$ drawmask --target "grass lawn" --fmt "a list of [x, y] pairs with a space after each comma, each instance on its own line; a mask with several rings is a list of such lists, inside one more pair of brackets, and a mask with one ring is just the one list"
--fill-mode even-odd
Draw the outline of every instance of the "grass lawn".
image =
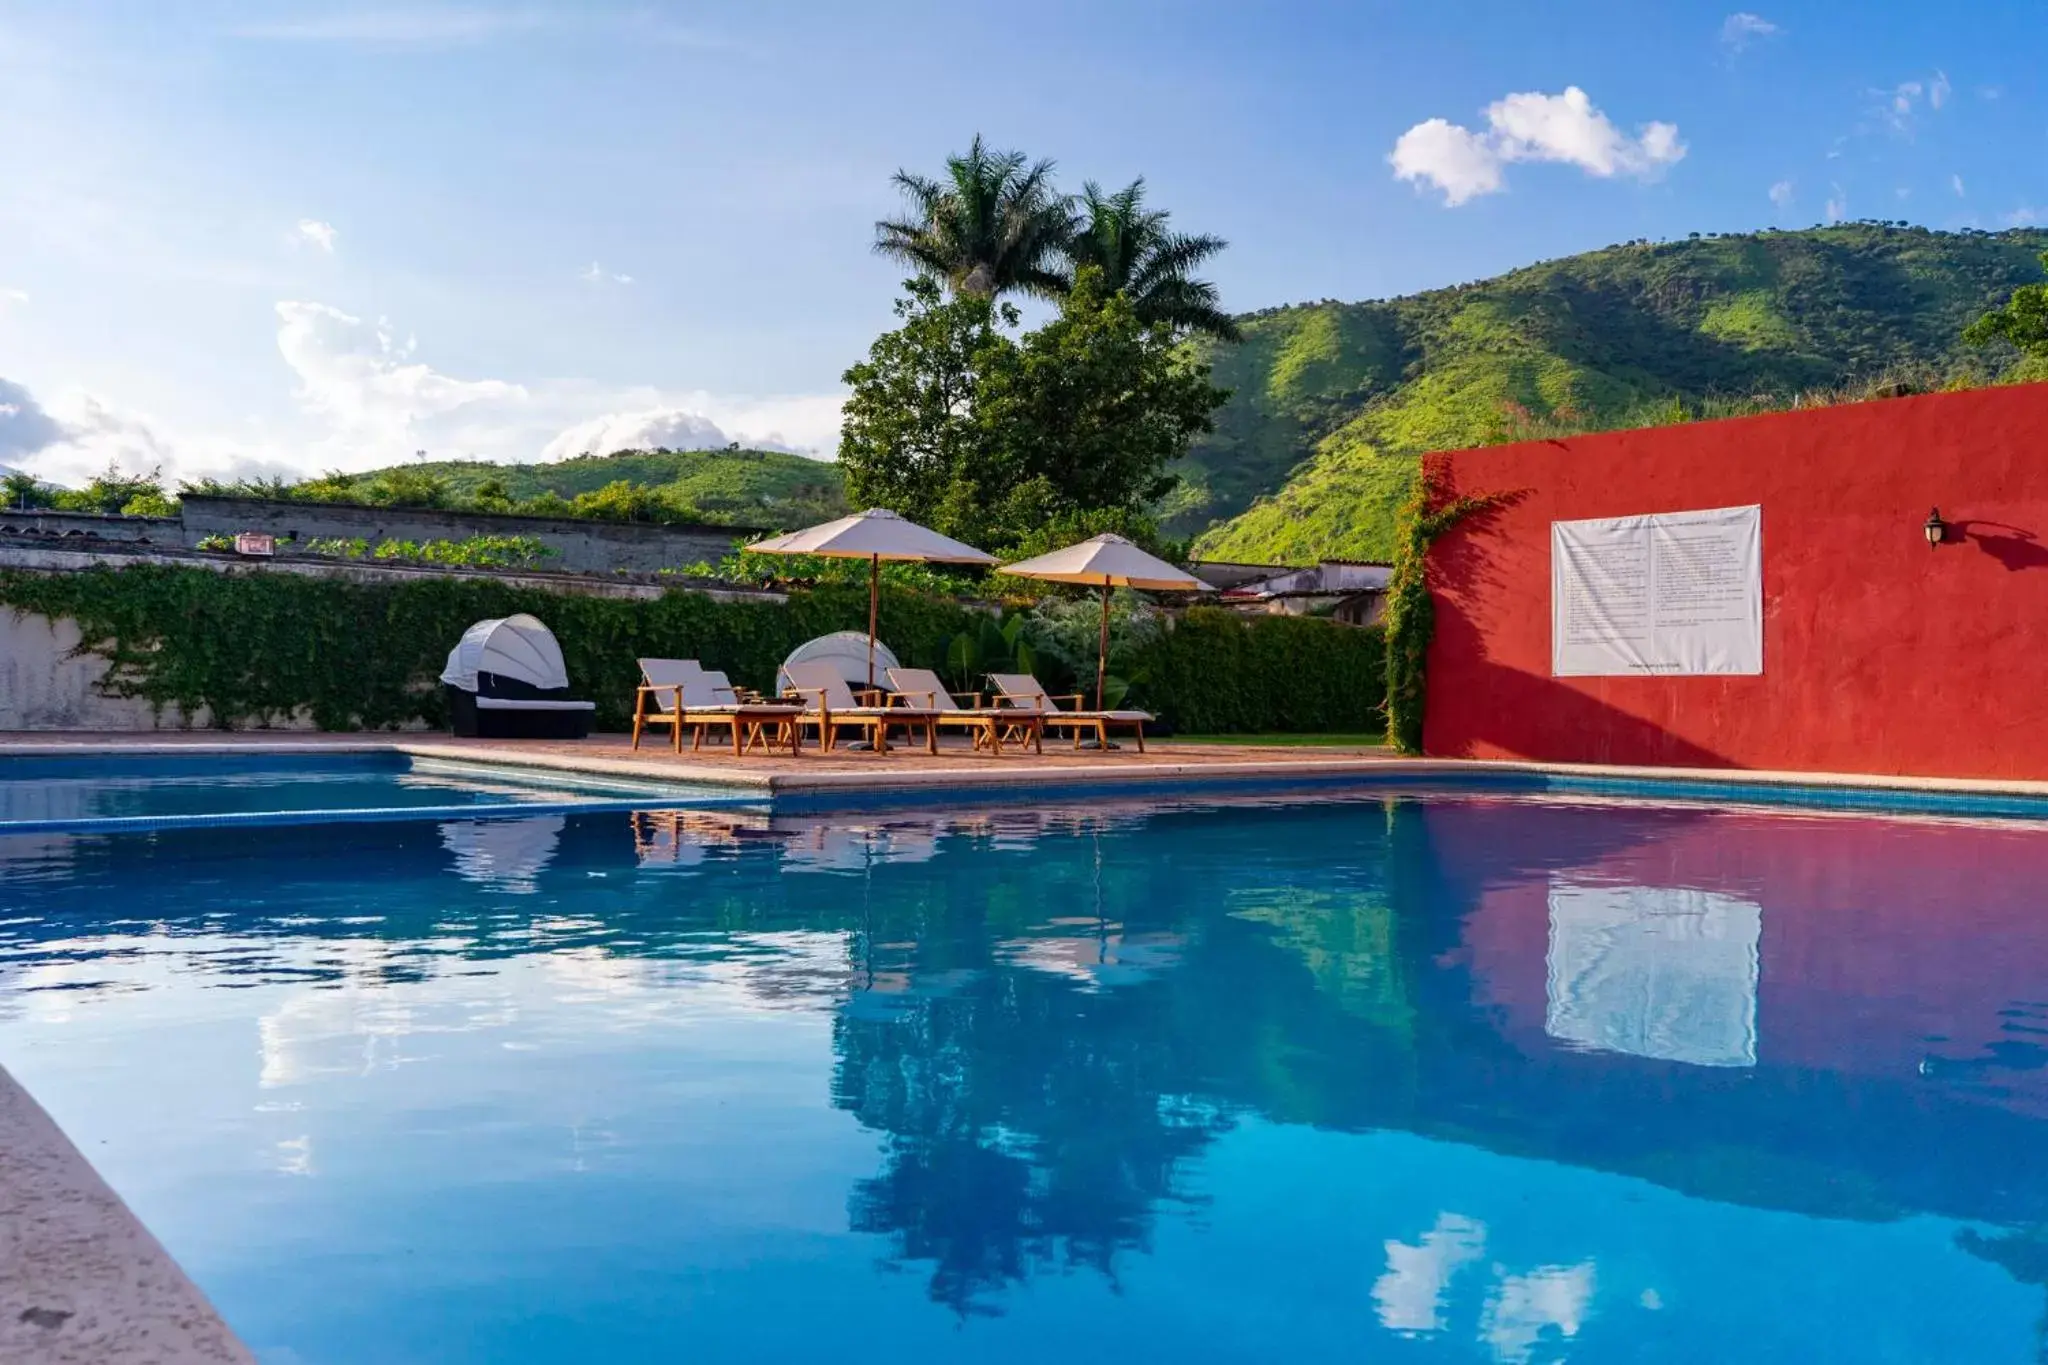
[[1270, 733], [1259, 734], [1179, 735], [1164, 743], [1219, 744], [1258, 746], [1312, 747], [1385, 747], [1384, 734], [1326, 734]]

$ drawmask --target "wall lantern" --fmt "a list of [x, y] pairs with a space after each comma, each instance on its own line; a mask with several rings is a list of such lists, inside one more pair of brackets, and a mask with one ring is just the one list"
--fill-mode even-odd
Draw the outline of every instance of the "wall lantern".
[[1932, 509], [1922, 529], [1931, 549], [1943, 544], [1947, 536], [1948, 524], [1941, 518], [1938, 507]]

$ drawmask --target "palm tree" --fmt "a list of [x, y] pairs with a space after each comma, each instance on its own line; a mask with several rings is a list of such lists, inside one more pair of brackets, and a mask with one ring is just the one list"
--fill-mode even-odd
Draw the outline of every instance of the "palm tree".
[[1140, 319], [1164, 323], [1181, 332], [1201, 332], [1230, 342], [1240, 339], [1235, 322], [1219, 308], [1219, 294], [1213, 283], [1193, 278], [1190, 271], [1228, 245], [1217, 236], [1176, 234], [1168, 229], [1169, 213], [1144, 207], [1144, 181], [1142, 176], [1123, 189], [1106, 196], [1095, 182], [1086, 183], [1081, 200], [1083, 220], [1064, 249], [1073, 270], [1093, 264], [1103, 271], [1105, 288], [1126, 293]]
[[1072, 198], [1057, 193], [1052, 183], [1053, 162], [1043, 160], [1027, 166], [1023, 153], [990, 150], [977, 134], [966, 154], [947, 158], [946, 175], [936, 180], [899, 169], [892, 180], [908, 199], [909, 216], [877, 222], [875, 251], [943, 282], [957, 294], [987, 298], [1018, 291], [1052, 298], [1063, 292], [1063, 278], [1053, 264], [1077, 227]]

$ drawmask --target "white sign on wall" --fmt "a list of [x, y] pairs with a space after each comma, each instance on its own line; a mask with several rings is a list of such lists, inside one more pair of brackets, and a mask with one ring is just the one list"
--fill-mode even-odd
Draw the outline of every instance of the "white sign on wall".
[[1758, 506], [1551, 523], [1553, 676], [1760, 674], [1762, 669], [1761, 516]]

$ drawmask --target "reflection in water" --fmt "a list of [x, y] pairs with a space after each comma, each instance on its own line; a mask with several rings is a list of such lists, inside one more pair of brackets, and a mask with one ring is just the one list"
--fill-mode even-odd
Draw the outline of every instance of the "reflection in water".
[[[561, 1302], [576, 1339], [531, 1332], [476, 1359], [657, 1358], [662, 1329], [687, 1320], [705, 1359], [835, 1357], [1326, 1358], [1392, 1346], [1430, 1358], [1531, 1362], [1566, 1358], [2028, 1358], [2045, 1280], [2048, 930], [2034, 891], [2048, 830], [1445, 797], [798, 817], [701, 811], [262, 831], [266, 859], [252, 865], [245, 831], [0, 847], [0, 1047], [71, 1127], [117, 1137], [148, 1114], [194, 1112], [205, 1142], [112, 1171], [223, 1304], [307, 1358], [387, 1361], [465, 1354], [465, 1312], [523, 1320], [508, 1304], [434, 1298], [481, 1283]], [[120, 1106], [154, 1047], [173, 1048], [180, 1092]], [[394, 1306], [412, 1291], [364, 1268], [421, 1243], [417, 1315]], [[319, 1266], [278, 1239], [278, 1208], [321, 1229]]]
[[1551, 886], [1546, 1029], [1554, 1038], [1596, 1049], [1703, 1066], [1755, 1066], [1761, 908], [1740, 898], [1690, 888], [1580, 886], [1558, 881]]
[[1387, 1269], [1374, 1286], [1373, 1294], [1381, 1326], [1404, 1335], [1436, 1333], [1446, 1329], [1446, 1298], [1453, 1278], [1467, 1266], [1485, 1258], [1485, 1225], [1457, 1214], [1441, 1213], [1433, 1226], [1414, 1245], [1392, 1240], [1385, 1243]]
[[1525, 1274], [1505, 1275], [1488, 1302], [1480, 1327], [1485, 1340], [1491, 1347], [1496, 1360], [1512, 1365], [1527, 1365], [1541, 1345], [1550, 1356], [1564, 1343], [1576, 1337], [1588, 1315], [1595, 1286], [1594, 1267], [1590, 1261], [1570, 1266], [1541, 1266]]
[[455, 873], [467, 880], [504, 891], [527, 894], [538, 891], [537, 876], [550, 862], [568, 818], [563, 814], [534, 817], [447, 822], [440, 827], [441, 841], [453, 856]]

